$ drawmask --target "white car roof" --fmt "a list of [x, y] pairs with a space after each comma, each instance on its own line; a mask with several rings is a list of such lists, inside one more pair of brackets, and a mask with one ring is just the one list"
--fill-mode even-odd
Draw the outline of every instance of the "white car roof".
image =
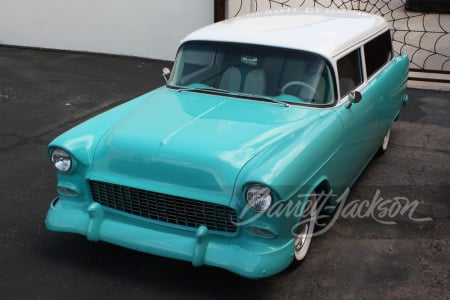
[[216, 41], [255, 44], [302, 50], [320, 54], [331, 59], [356, 44], [372, 37], [376, 34], [389, 28], [388, 24], [382, 17], [358, 11], [314, 8], [297, 8], [291, 9], [274, 10], [237, 17], [204, 27], [188, 35], [182, 42], [191, 41]]

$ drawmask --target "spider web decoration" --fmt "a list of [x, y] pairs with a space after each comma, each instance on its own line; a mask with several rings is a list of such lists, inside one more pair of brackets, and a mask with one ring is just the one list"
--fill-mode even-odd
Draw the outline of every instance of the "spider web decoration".
[[405, 0], [229, 0], [228, 15], [230, 17], [241, 15], [251, 12], [272, 9], [292, 7], [314, 7], [333, 8], [357, 10], [379, 15], [385, 18], [391, 27], [392, 33], [394, 51], [398, 54], [407, 54], [410, 58], [410, 68], [413, 69], [432, 71], [450, 72], [450, 14], [429, 14], [405, 11]]

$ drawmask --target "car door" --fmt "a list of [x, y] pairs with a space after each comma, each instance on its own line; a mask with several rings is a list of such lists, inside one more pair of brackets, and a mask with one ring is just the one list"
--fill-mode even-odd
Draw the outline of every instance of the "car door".
[[378, 130], [377, 135], [379, 145], [391, 126], [394, 120], [399, 114], [402, 101], [406, 94], [406, 84], [409, 61], [406, 56], [400, 56], [393, 58], [392, 44], [389, 30], [388, 30], [365, 44], [363, 47], [364, 51], [364, 60], [368, 81], [366, 88], [377, 92], [374, 96], [377, 107]]
[[[344, 129], [341, 143], [344, 154], [345, 161], [342, 166], [342, 172], [341, 183], [347, 186], [352, 185], [363, 169], [372, 155], [377, 142], [377, 115], [375, 97], [375, 91], [363, 85], [364, 77], [361, 56], [361, 49], [358, 48], [337, 60], [338, 81], [340, 93], [340, 102], [337, 108], [337, 112], [342, 122]], [[361, 100], [357, 103], [350, 103], [349, 94], [354, 91], [358, 91], [361, 95]]]

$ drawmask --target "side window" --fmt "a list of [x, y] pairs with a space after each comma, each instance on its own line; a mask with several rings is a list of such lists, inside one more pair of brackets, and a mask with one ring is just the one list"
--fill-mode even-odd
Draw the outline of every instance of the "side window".
[[377, 71], [384, 65], [392, 59], [392, 48], [390, 32], [386, 30], [386, 32], [365, 44], [364, 47], [365, 61], [367, 73], [367, 77], [369, 77]]
[[361, 84], [363, 80], [361, 68], [360, 50], [357, 49], [339, 60], [337, 63], [339, 80], [340, 92], [341, 97], [345, 96], [348, 93], [353, 90]]

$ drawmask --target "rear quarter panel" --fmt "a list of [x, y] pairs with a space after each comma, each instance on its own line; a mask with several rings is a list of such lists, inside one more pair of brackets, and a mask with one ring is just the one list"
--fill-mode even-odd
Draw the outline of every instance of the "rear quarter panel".
[[409, 65], [409, 59], [405, 54], [394, 58], [382, 71], [375, 75], [375, 78], [371, 79], [368, 86], [375, 91], [375, 96], [377, 105], [378, 133], [378, 138], [381, 145], [381, 141], [396, 118], [398, 117], [403, 100], [406, 95], [406, 86], [408, 77]]

